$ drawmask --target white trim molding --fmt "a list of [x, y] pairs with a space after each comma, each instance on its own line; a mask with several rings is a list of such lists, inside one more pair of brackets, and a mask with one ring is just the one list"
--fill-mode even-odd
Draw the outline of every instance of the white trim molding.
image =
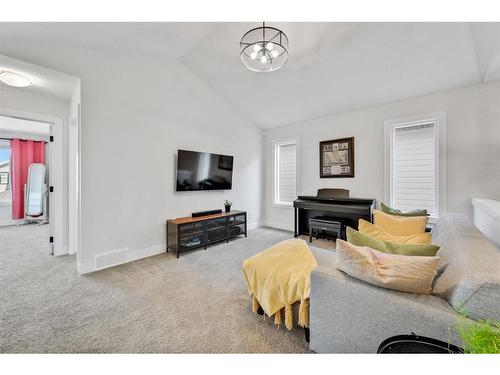
[[[437, 216], [439, 216], [447, 212], [447, 113], [443, 111], [435, 113], [427, 114], [404, 118], [389, 120], [384, 122], [384, 201], [391, 205], [392, 185], [392, 155], [393, 129], [408, 126], [416, 126], [422, 124], [433, 123], [436, 133], [436, 154], [438, 158], [436, 173], [437, 192], [436, 201]], [[437, 220], [438, 217], [431, 217], [431, 222]]]
[[[149, 257], [166, 253], [166, 244], [162, 243], [157, 245], [141, 249], [131, 250], [127, 247], [122, 248], [97, 254], [92, 261], [84, 263], [77, 262], [77, 269], [80, 274], [85, 274], [113, 267]], [[253, 222], [248, 224], [247, 229], [252, 230], [261, 226], [259, 222]]]
[[[161, 244], [144, 248], [145, 249], [130, 250], [126, 247], [97, 254], [93, 261], [84, 263], [77, 262], [78, 273], [83, 274], [94, 272], [142, 259], [151, 257], [152, 256], [166, 253], [165, 244]], [[248, 224], [247, 229], [252, 230], [261, 227], [261, 222], [253, 222]], [[290, 229], [280, 228], [281, 229], [289, 230]]]
[[273, 228], [287, 231], [292, 232], [294, 232], [294, 227], [293, 223], [289, 224], [284, 224], [280, 222], [266, 221], [264, 221], [262, 226], [265, 227]]
[[258, 228], [261, 227], [261, 223], [259, 222], [252, 222], [247, 224], [247, 230], [253, 230]]
[[166, 252], [166, 243], [157, 245], [141, 249], [131, 250], [124, 248], [114, 250], [98, 254], [94, 257], [93, 261], [84, 263], [77, 262], [77, 269], [80, 274], [85, 274], [101, 270], [112, 267], [131, 262], [153, 256], [161, 254]]
[[9, 226], [20, 225], [24, 223], [24, 219], [15, 219], [17, 220], [12, 219], [11, 220], [1, 221], [0, 222], [0, 227]]

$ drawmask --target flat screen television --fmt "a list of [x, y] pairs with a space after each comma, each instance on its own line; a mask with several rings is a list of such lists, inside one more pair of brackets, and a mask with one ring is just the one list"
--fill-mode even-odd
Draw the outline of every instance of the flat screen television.
[[230, 190], [232, 186], [233, 156], [224, 155], [184, 150], [178, 150], [176, 184], [176, 191], [224, 190]]

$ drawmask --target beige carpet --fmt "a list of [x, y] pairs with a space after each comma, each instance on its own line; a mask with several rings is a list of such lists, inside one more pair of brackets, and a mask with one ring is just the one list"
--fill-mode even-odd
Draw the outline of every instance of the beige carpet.
[[296, 328], [291, 332], [275, 328], [272, 321], [252, 314], [250, 302], [241, 275], [241, 261], [274, 243], [291, 237], [291, 233], [265, 228], [250, 231], [249, 237], [184, 254], [178, 259], [167, 253], [84, 276], [77, 274], [74, 256], [53, 257], [49, 254], [48, 239], [48, 226], [0, 227], [0, 352], [85, 352], [258, 353], [299, 353], [308, 352], [302, 329]]

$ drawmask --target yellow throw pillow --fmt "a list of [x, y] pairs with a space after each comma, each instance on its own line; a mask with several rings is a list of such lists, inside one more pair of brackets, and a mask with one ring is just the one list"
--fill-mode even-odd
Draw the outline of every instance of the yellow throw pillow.
[[401, 236], [407, 236], [425, 232], [428, 221], [428, 216], [409, 217], [405, 217], [390, 215], [378, 210], [373, 210], [374, 224], [381, 229], [392, 235]]
[[366, 246], [356, 246], [342, 240], [337, 240], [336, 253], [336, 268], [355, 278], [380, 287], [411, 293], [415, 293], [430, 294], [432, 290], [432, 283], [440, 263], [440, 258], [436, 256], [413, 256], [390, 254], [384, 253], [370, 248]]
[[359, 232], [363, 233], [378, 240], [383, 241], [387, 241], [395, 243], [406, 244], [431, 244], [432, 240], [431, 234], [427, 232], [406, 236], [398, 236], [390, 234], [387, 232], [363, 219], [359, 220], [358, 228]]

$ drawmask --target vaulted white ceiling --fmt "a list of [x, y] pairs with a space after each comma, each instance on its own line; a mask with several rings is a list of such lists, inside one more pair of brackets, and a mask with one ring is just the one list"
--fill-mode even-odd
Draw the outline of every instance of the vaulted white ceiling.
[[243, 114], [265, 129], [385, 103], [447, 89], [500, 79], [500, 23], [269, 23], [284, 30], [290, 40], [290, 54], [288, 63], [281, 70], [270, 73], [255, 73], [245, 69], [239, 61], [239, 41], [244, 32], [259, 23], [133, 23], [77, 24], [73, 23], [27, 24], [1, 24], [0, 37], [45, 42], [112, 51], [177, 58], [196, 75], [229, 101]]
[[[50, 69], [6, 56], [1, 55], [1, 44], [0, 46], [0, 71], [4, 70], [11, 71], [21, 74], [31, 80], [32, 85], [21, 89], [22, 90], [41, 95], [45, 95], [52, 96], [64, 101], [69, 101], [78, 82], [79, 78]], [[0, 88], [5, 88], [15, 90], [21, 90], [18, 88], [13, 88], [0, 81]]]
[[287, 65], [281, 70], [270, 73], [254, 73], [245, 69], [237, 59], [238, 47], [227, 42], [231, 35], [235, 38], [243, 33], [250, 25], [222, 25], [182, 57], [182, 61], [221, 94], [225, 96], [247, 116], [264, 128], [269, 128], [417, 96], [437, 91], [500, 79], [500, 47], [499, 42], [500, 28], [496, 25], [474, 25], [463, 23], [366, 23], [360, 24], [338, 23], [326, 24], [308, 23], [278, 24], [290, 37], [290, 56]]

